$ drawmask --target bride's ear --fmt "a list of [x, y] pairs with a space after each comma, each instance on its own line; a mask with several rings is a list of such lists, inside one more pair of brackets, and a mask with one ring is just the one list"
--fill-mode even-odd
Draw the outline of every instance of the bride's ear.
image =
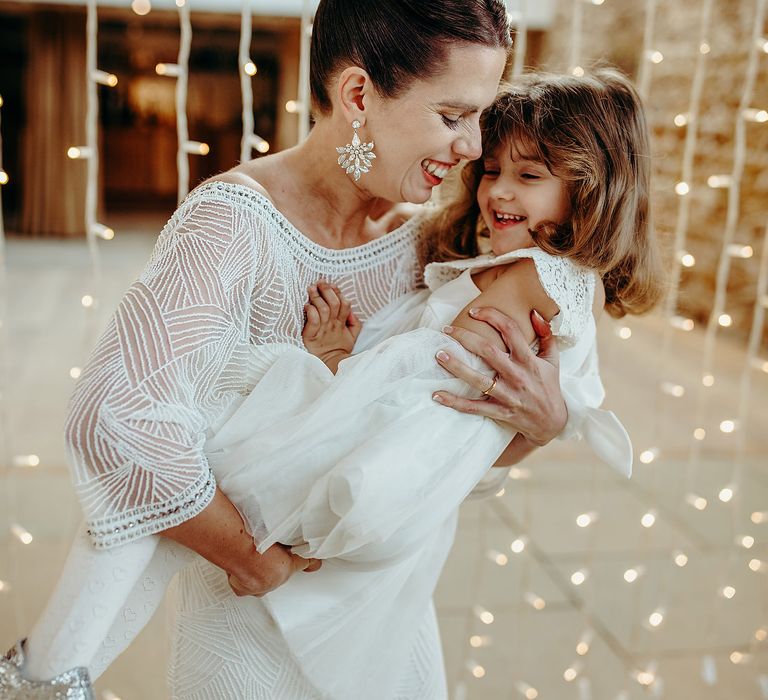
[[347, 123], [351, 123], [356, 120], [365, 125], [367, 114], [367, 108], [373, 88], [372, 80], [364, 69], [355, 66], [351, 66], [344, 69], [339, 75], [337, 81], [337, 95], [344, 118]]

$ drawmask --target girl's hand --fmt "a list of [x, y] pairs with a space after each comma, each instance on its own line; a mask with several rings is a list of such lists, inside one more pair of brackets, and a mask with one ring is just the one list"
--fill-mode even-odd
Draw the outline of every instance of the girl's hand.
[[343, 297], [339, 289], [324, 282], [309, 287], [309, 303], [304, 306], [307, 320], [302, 335], [304, 344], [308, 351], [319, 358], [335, 373], [340, 361], [350, 355], [362, 328], [362, 324], [355, 316], [348, 301]]
[[[517, 324], [497, 310], [490, 307], [470, 310], [472, 318], [488, 323], [500, 333], [510, 354], [504, 353], [487, 340], [467, 329], [454, 327], [449, 334], [471, 352], [483, 359], [497, 374], [496, 382], [488, 395], [478, 400], [462, 398], [446, 392], [437, 392], [434, 396], [436, 401], [461, 412], [485, 416], [506, 424], [524, 436], [530, 444], [544, 446], [562, 431], [567, 421], [567, 410], [559, 387], [559, 353], [548, 323], [534, 311], [531, 315], [531, 321], [540, 343], [539, 355], [533, 354]], [[481, 393], [489, 389], [490, 381], [488, 377], [448, 355], [448, 359], [437, 359], [441, 366], [458, 378], [462, 379]]]

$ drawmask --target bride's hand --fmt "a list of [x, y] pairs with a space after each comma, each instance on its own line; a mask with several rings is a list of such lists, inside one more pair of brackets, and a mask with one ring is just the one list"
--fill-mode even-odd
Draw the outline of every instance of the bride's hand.
[[271, 546], [262, 554], [255, 555], [253, 562], [256, 566], [248, 566], [242, 569], [238, 574], [228, 572], [228, 582], [234, 593], [238, 596], [251, 596], [260, 597], [277, 588], [288, 580], [294, 573], [302, 571], [307, 573], [317, 571], [321, 566], [322, 561], [315, 559], [304, 559], [291, 552], [290, 548], [279, 543]]
[[[549, 326], [535, 311], [531, 316], [532, 324], [541, 344], [538, 355], [533, 354], [517, 324], [498, 310], [491, 308], [479, 308], [471, 314], [474, 319], [486, 322], [500, 333], [509, 352], [505, 353], [477, 334], [459, 327], [454, 327], [450, 335], [468, 350], [483, 359], [498, 374], [495, 383], [487, 396], [477, 400], [462, 398], [446, 392], [437, 392], [434, 397], [436, 401], [461, 412], [485, 416], [506, 424], [526, 437], [530, 443], [539, 446], [545, 445], [562, 431], [567, 421], [567, 410], [560, 391], [559, 378], [559, 352]], [[446, 370], [475, 388], [481, 393], [489, 389], [489, 378], [451, 356], [445, 361], [438, 360]]]

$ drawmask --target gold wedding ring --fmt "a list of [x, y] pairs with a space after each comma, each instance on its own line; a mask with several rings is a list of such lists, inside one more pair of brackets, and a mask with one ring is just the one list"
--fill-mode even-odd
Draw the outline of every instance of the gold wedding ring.
[[496, 374], [492, 379], [491, 383], [488, 387], [487, 389], [482, 392], [482, 395], [487, 396], [491, 396], [491, 393], [495, 387], [497, 383], [498, 378], [499, 374]]

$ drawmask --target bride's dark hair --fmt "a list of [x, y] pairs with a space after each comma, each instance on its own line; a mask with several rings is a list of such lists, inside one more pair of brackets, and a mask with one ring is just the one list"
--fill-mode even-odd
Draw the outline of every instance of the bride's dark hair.
[[445, 62], [447, 48], [457, 44], [472, 44], [509, 49], [512, 45], [505, 4], [500, 0], [441, 0], [434, 2], [427, 0], [321, 0], [315, 15], [311, 45], [310, 78], [313, 110], [326, 115], [332, 109], [327, 87], [333, 75], [348, 65], [356, 65], [366, 70], [380, 94], [386, 97], [394, 97], [406, 90], [414, 79], [425, 79], [439, 73]]

